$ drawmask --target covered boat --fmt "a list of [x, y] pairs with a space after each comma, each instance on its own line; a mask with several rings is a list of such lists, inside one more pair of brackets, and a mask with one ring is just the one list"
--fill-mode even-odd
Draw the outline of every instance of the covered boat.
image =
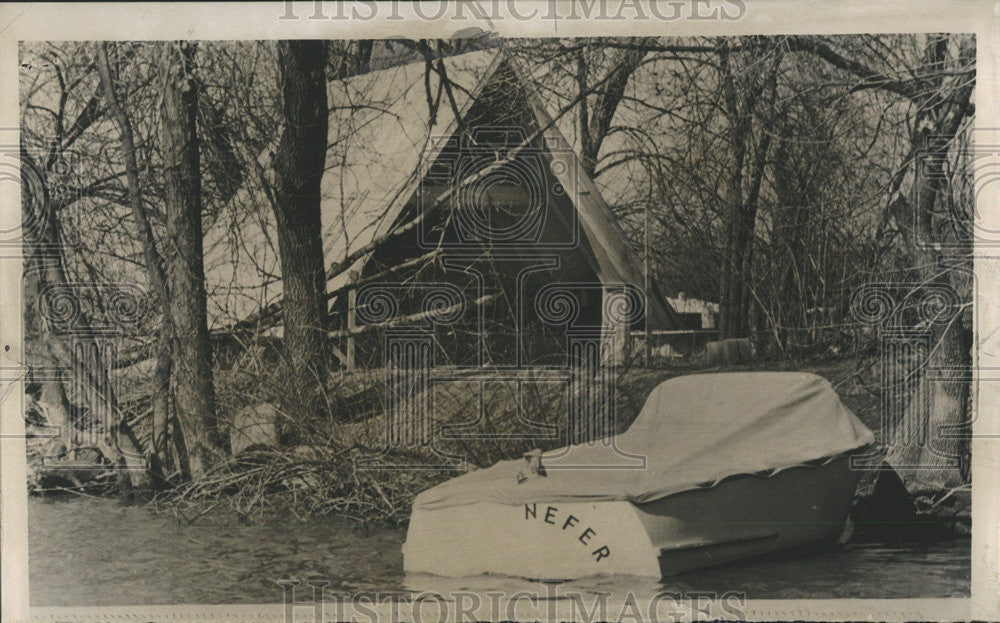
[[505, 462], [452, 479], [421, 493], [415, 501], [403, 554], [405, 571], [464, 576], [493, 573], [543, 579], [569, 579], [597, 574], [660, 576], [817, 541], [841, 533], [860, 475], [850, 468], [850, 457], [873, 443], [873, 434], [843, 405], [829, 383], [815, 374], [761, 372], [690, 375], [667, 380], [654, 389], [628, 431], [597, 443], [577, 445]]

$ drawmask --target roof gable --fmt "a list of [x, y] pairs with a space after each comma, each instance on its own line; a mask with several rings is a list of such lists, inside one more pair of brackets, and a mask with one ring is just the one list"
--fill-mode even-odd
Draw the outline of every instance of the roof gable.
[[[457, 127], [457, 120], [447, 95], [438, 91], [441, 80], [437, 75], [425, 83], [425, 63], [411, 63], [357, 77], [331, 86], [330, 144], [327, 155], [327, 166], [322, 185], [323, 200], [324, 248], [328, 262], [341, 261], [351, 252], [368, 244], [391, 227], [407, 202], [415, 192], [430, 163]], [[458, 113], [465, 114], [498, 65], [497, 52], [489, 50], [443, 59]], [[432, 115], [431, 104], [435, 99], [437, 104]]]
[[[427, 74], [424, 62], [401, 65], [332, 83], [329, 90], [330, 120], [326, 170], [321, 187], [324, 255], [327, 265], [340, 261], [390, 231], [416, 193], [428, 169], [484, 89], [504, 66], [503, 79], [514, 79], [525, 93], [535, 138], [549, 153], [556, 152], [565, 166], [550, 167], [565, 189], [572, 189], [580, 227], [592, 247], [596, 274], [603, 283], [643, 283], [641, 268], [623, 232], [594, 183], [584, 172], [577, 157], [511, 57], [493, 49], [443, 59], [450, 93], [446, 92], [441, 76]], [[272, 212], [266, 199], [241, 189], [234, 200], [239, 209], [233, 211], [236, 222], [215, 223], [206, 236], [206, 278], [210, 300], [210, 325], [221, 326], [234, 317], [244, 317], [280, 299], [281, 291]], [[650, 316], [656, 326], [670, 326], [670, 307], [661, 299], [650, 301]], [[364, 257], [328, 285], [331, 289], [347, 283], [349, 272], [360, 271]], [[261, 157], [261, 166], [267, 168], [269, 155]]]

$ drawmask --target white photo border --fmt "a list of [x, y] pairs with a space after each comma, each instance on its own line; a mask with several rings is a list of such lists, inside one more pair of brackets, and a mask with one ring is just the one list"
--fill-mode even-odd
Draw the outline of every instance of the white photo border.
[[[903, 33], [939, 32], [974, 33], [977, 38], [976, 130], [1000, 130], [1000, 108], [997, 104], [1000, 58], [1000, 3], [980, 0], [842, 0], [836, 3], [819, 0], [682, 0], [688, 12], [676, 19], [617, 20], [545, 19], [555, 10], [563, 16], [573, 14], [553, 1], [525, 2], [482, 0], [476, 4], [487, 7], [487, 15], [468, 9], [459, 21], [453, 8], [442, 11], [427, 9], [423, 16], [415, 14], [412, 6], [395, 1], [380, 9], [370, 2], [349, 3], [341, 7], [348, 19], [335, 18], [333, 2], [318, 9], [315, 2], [229, 3], [95, 3], [7, 4], [0, 7], [0, 84], [18, 84], [18, 42], [38, 40], [199, 40], [337, 38], [447, 37], [460, 30], [476, 26], [504, 37], [562, 37], [688, 35]], [[1000, 334], [1000, 251], [976, 248], [975, 271], [980, 290], [974, 294], [975, 340], [979, 370], [974, 386], [975, 417], [972, 446], [973, 514], [971, 599], [840, 600], [751, 600], [745, 607], [750, 620], [1000, 620], [1000, 563], [998, 511], [1000, 504]], [[194, 605], [87, 608], [31, 608], [28, 599], [28, 573], [26, 469], [21, 381], [21, 261], [14, 249], [0, 249], [0, 352], [3, 363], [0, 391], [0, 435], [2, 539], [2, 620], [201, 620], [285, 620], [282, 604], [260, 606]], [[0, 138], [17, 141], [19, 113], [17, 88], [0, 88]], [[1000, 231], [1000, 199], [996, 185], [986, 185], [977, 198], [977, 226]], [[0, 185], [0, 228], [7, 230], [20, 226], [20, 196], [15, 182]], [[717, 17], [699, 19], [693, 10]], [[671, 2], [656, 5], [665, 14]], [[536, 617], [546, 619], [547, 613], [540, 609]]]

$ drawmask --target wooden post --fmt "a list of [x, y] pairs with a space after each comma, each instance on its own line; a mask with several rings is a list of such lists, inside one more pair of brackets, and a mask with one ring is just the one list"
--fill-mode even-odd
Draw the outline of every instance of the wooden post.
[[650, 367], [651, 363], [651, 325], [648, 311], [650, 308], [649, 293], [650, 287], [650, 274], [649, 251], [650, 247], [649, 206], [647, 201], [644, 206], [644, 239], [643, 274], [644, 282], [643, 289], [645, 317], [643, 318], [644, 324], [644, 332], [643, 355], [645, 367]]
[[608, 301], [610, 297], [624, 295], [622, 287], [611, 287], [605, 286], [603, 290], [602, 313], [602, 335], [601, 358], [603, 366], [620, 366], [625, 363], [630, 333], [628, 313], [624, 313], [620, 319], [615, 313], [609, 313], [615, 306]]

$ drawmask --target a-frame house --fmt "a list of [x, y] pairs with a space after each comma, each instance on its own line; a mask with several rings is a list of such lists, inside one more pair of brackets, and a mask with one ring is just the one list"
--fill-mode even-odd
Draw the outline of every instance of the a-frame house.
[[[558, 361], [566, 331], [595, 330], [619, 334], [618, 349], [624, 345], [622, 333], [649, 325], [656, 329], [676, 329], [673, 311], [654, 286], [645, 292], [642, 265], [606, 202], [517, 62], [502, 50], [484, 50], [427, 63], [417, 62], [384, 69], [330, 85], [330, 144], [323, 184], [324, 245], [327, 263], [341, 268], [329, 281], [331, 329], [344, 364], [378, 365], [383, 356], [381, 335], [365, 326], [434, 325], [440, 364], [516, 366]], [[207, 253], [210, 300], [230, 316], [245, 316], [281, 298], [270, 213], [262, 198], [242, 194], [238, 199], [259, 202], [256, 219], [243, 218], [240, 247], [254, 259], [237, 264], [229, 251]], [[258, 289], [234, 288], [234, 284], [252, 284], [255, 270]], [[223, 222], [219, 232], [234, 231]]]

